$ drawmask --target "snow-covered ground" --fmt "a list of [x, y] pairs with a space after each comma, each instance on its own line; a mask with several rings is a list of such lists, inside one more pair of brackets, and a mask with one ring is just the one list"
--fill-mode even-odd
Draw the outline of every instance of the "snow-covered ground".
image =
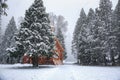
[[86, 66], [70, 65], [70, 63], [65, 64], [67, 65], [56, 66], [52, 65], [46, 66], [48, 65], [39, 66], [39, 68], [33, 68], [32, 65], [28, 65], [24, 64], [24, 65], [19, 64], [9, 65], [0, 65], [0, 80], [120, 80], [120, 67], [98, 67]]

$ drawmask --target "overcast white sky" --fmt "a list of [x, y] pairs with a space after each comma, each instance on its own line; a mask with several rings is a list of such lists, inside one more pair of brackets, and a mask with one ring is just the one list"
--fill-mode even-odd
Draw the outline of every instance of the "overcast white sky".
[[[44, 6], [46, 7], [46, 11], [48, 12], [52, 12], [56, 14], [57, 15], [63, 15], [68, 22], [69, 26], [68, 24], [68, 29], [66, 42], [67, 50], [70, 55], [71, 51], [71, 46], [72, 34], [77, 20], [80, 14], [81, 7], [82, 9], [83, 7], [86, 13], [87, 14], [89, 10], [89, 8], [91, 8], [96, 9], [94, 8], [98, 7], [99, 3], [99, 0], [43, 0], [44, 2]], [[5, 29], [5, 27], [8, 22], [12, 16], [14, 16], [17, 23], [20, 16], [24, 16], [25, 12], [25, 10], [29, 8], [29, 7], [33, 2], [35, 0], [9, 0], [7, 1], [9, 8], [7, 11], [8, 11], [8, 15], [6, 18], [4, 15], [3, 20], [4, 20], [2, 24], [4, 25], [3, 29]], [[113, 8], [115, 7], [117, 2], [119, 1], [117, 0], [111, 0], [113, 3]]]

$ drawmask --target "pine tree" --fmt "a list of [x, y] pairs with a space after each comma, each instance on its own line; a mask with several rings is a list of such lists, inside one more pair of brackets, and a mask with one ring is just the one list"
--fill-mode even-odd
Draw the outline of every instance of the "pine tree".
[[110, 63], [110, 65], [113, 65], [115, 63], [114, 59], [115, 51], [117, 50], [115, 44], [116, 40], [116, 36], [114, 34], [114, 26], [112, 26], [112, 2], [109, 0], [100, 0], [100, 4], [98, 10], [98, 14], [101, 21], [105, 23], [102, 23], [105, 25], [103, 26], [105, 30], [104, 32], [105, 36], [104, 37], [104, 41], [105, 41], [103, 45], [104, 45], [104, 50], [103, 54], [106, 54], [107, 55], [107, 59]]
[[[2, 37], [1, 30], [1, 24], [0, 25], [0, 49], [2, 45], [1, 46], [2, 41]], [[0, 50], [0, 64], [2, 61], [2, 57], [1, 59], [3, 52], [2, 54]], [[1, 23], [1, 21], [0, 22]]]
[[1, 45], [3, 35], [2, 32], [2, 28], [0, 23], [0, 43]]
[[117, 45], [117, 48], [115, 58], [116, 65], [120, 65], [120, 0], [118, 0], [118, 3], [113, 13], [113, 19], [112, 19], [113, 21], [113, 25], [115, 29], [114, 30], [115, 34], [117, 38], [116, 40], [117, 40], [115, 45]]
[[[8, 14], [5, 12], [6, 8], [8, 8], [8, 5], [4, 2], [6, 2], [6, 0], [0, 0], [0, 45], [2, 41], [2, 29], [1, 31], [2, 24], [1, 26], [2, 19], [1, 17], [3, 14], [6, 15]], [[0, 52], [0, 57], [2, 55]], [[2, 61], [1, 59], [0, 61]]]
[[[91, 56], [95, 53], [93, 53], [93, 48], [95, 47], [93, 45], [94, 44], [94, 39], [93, 39], [94, 38], [94, 28], [95, 28], [95, 13], [94, 10], [92, 8], [89, 9], [89, 12], [87, 16], [87, 20], [86, 21], [87, 22], [86, 28], [84, 29], [84, 32], [86, 32], [85, 35], [86, 36], [86, 40], [84, 40], [86, 44], [85, 52], [84, 53], [86, 53], [86, 55], [84, 57], [86, 56], [86, 58], [84, 58], [84, 60], [85, 62], [84, 63], [86, 63], [87, 65], [94, 65], [92, 64], [92, 60], [91, 61], [92, 57]], [[86, 61], [85, 60], [86, 60]]]
[[[1, 13], [0, 16], [0, 48], [1, 46], [2, 39], [2, 35], [1, 24], [2, 20], [1, 17]], [[2, 62], [1, 55], [2, 57], [2, 53], [0, 53], [0, 62]], [[1, 10], [1, 6], [0, 5], [0, 10]], [[0, 11], [0, 12], [1, 12], [1, 11]]]
[[83, 65], [88, 65], [90, 60], [89, 47], [88, 43], [89, 39], [88, 41], [89, 32], [86, 32], [90, 29], [87, 27], [87, 24], [83, 24], [80, 31], [79, 38], [78, 39], [79, 41], [78, 46], [79, 44], [78, 55], [78, 59], [80, 59], [80, 64]]
[[2, 40], [2, 28], [1, 30], [2, 25], [1, 24], [2, 20], [1, 16], [3, 15], [7, 15], [6, 11], [5, 11], [8, 7], [7, 3], [6, 5], [6, 0], [0, 0], [0, 44]]
[[43, 55], [49, 57], [53, 55], [51, 52], [52, 49], [53, 51], [54, 45], [54, 36], [51, 30], [50, 23], [49, 18], [48, 20], [48, 15], [45, 11], [45, 6], [44, 8], [43, 1], [41, 0], [35, 0], [31, 7], [27, 10], [25, 16], [24, 21], [25, 22], [21, 23], [21, 27], [18, 33], [17, 32], [16, 41], [18, 48], [16, 48], [20, 51], [21, 48], [23, 51], [24, 52], [19, 52], [18, 56], [19, 55], [24, 55], [22, 54], [26, 53], [30, 54], [31, 53], [33, 57], [33, 62], [33, 66], [38, 66], [38, 60], [37, 62], [38, 55]]
[[80, 42], [79, 41], [81, 40], [79, 40], [81, 29], [82, 28], [85, 23], [86, 25], [86, 15], [84, 11], [84, 9], [82, 9], [80, 13], [80, 18], [78, 18], [78, 20], [76, 24], [75, 29], [73, 35], [72, 48], [72, 53], [73, 53], [75, 57], [77, 57], [79, 63], [79, 53], [80, 55], [79, 51], [80, 47], [79, 49]]
[[79, 51], [80, 55], [79, 53], [80, 64], [85, 65], [91, 65], [92, 64], [91, 61], [91, 56], [93, 53], [92, 49], [94, 48], [92, 44], [94, 44], [94, 38], [93, 40], [94, 36], [93, 30], [95, 26], [94, 27], [95, 21], [95, 14], [93, 9], [90, 9], [88, 15], [87, 14], [86, 24], [84, 24], [81, 28], [80, 34], [79, 37], [80, 37], [79, 40], [79, 49], [80, 47]]
[[15, 43], [14, 37], [15, 33], [17, 30], [16, 24], [14, 18], [15, 17], [12, 17], [8, 25], [7, 24], [7, 28], [3, 37], [3, 40], [0, 47], [0, 52], [2, 55], [3, 59], [3, 63], [6, 63], [6, 61], [9, 56], [8, 51], [7, 53], [7, 48], [11, 48], [15, 46], [15, 45], [14, 41]]
[[0, 6], [0, 44], [2, 40], [1, 34], [2, 36], [1, 31], [1, 26], [2, 18], [1, 20], [2, 10], [2, 0], [0, 3], [1, 3]]
[[93, 19], [92, 31], [93, 37], [92, 38], [93, 40], [91, 44], [91, 60], [90, 64], [93, 65], [106, 65], [105, 56], [106, 55], [102, 54], [104, 50], [103, 42], [104, 43], [105, 42], [104, 37], [105, 36], [104, 31], [105, 31], [103, 22], [101, 21], [96, 11], [95, 15], [95, 19]]

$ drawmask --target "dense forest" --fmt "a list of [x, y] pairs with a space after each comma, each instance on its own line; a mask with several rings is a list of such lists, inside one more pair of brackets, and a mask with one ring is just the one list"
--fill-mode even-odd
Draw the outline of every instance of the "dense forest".
[[120, 0], [118, 2], [115, 9], [113, 11], [112, 6], [112, 2], [109, 0], [100, 0], [99, 7], [94, 10], [91, 8], [90, 7], [89, 12], [86, 16], [86, 14], [84, 10], [85, 9], [81, 9], [80, 16], [77, 21], [75, 29], [73, 35], [72, 47], [72, 51], [73, 55], [77, 58], [77, 63], [83, 65], [104, 65], [102, 66], [111, 65], [120, 65]]

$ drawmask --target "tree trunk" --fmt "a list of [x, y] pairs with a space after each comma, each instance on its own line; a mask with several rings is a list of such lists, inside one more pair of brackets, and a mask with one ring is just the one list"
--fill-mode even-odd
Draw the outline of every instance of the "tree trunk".
[[111, 53], [111, 64], [112, 62], [111, 66], [115, 66], [115, 61], [113, 51]]
[[33, 54], [32, 57], [32, 61], [33, 67], [38, 67], [38, 55], [37, 54]]

